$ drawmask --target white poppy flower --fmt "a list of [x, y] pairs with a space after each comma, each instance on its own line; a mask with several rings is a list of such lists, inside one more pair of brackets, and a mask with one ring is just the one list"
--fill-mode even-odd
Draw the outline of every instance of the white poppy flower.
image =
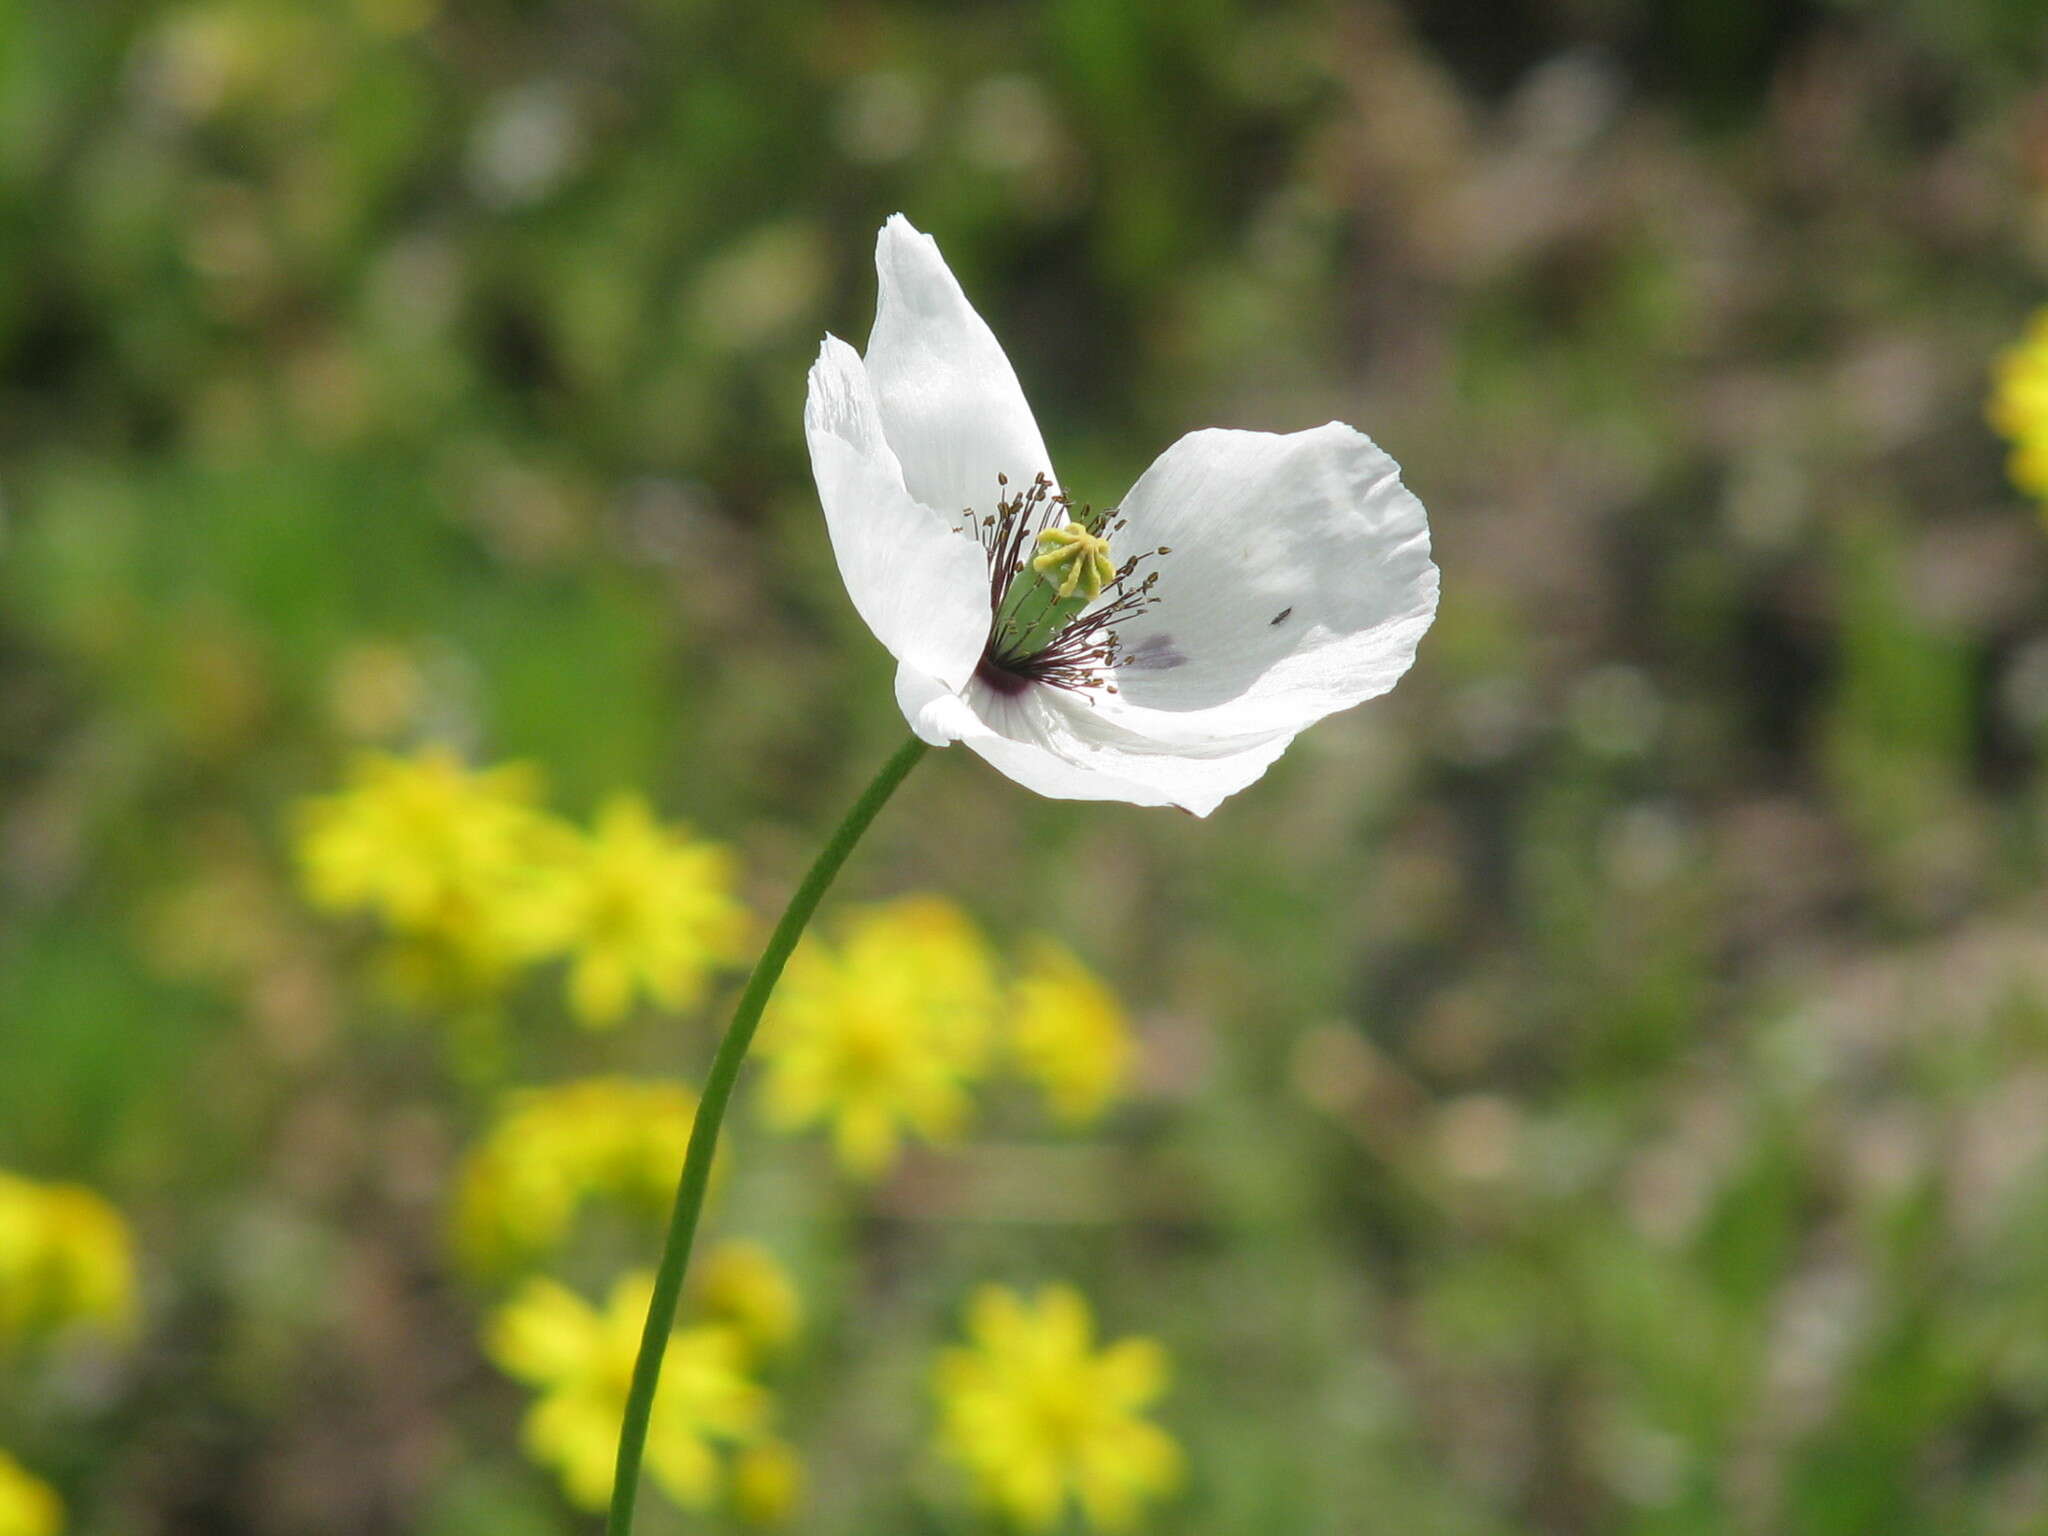
[[1400, 483], [1397, 464], [1360, 432], [1337, 422], [1287, 435], [1222, 429], [1192, 432], [1162, 454], [1113, 511], [1098, 515], [1066, 502], [1011, 364], [929, 238], [895, 215], [877, 238], [878, 310], [865, 359], [829, 335], [811, 372], [804, 424], [833, 548], [854, 607], [898, 662], [897, 699], [916, 734], [936, 746], [959, 740], [1016, 781], [1047, 796], [1178, 806], [1201, 816], [1259, 777], [1299, 732], [1322, 717], [1388, 691], [1408, 668], [1438, 604], [1424, 508]]

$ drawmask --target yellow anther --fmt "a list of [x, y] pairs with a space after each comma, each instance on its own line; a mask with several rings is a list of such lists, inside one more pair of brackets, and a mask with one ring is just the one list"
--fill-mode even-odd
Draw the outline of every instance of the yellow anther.
[[1032, 570], [1049, 577], [1063, 570], [1058, 591], [1059, 601], [1069, 600], [1079, 592], [1092, 602], [1115, 576], [1108, 540], [1095, 534], [1079, 522], [1070, 522], [1061, 528], [1044, 530], [1037, 537], [1038, 552], [1031, 562]]

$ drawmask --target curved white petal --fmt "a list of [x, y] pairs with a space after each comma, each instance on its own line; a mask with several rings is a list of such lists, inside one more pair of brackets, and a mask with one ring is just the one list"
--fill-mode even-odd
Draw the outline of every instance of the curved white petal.
[[810, 373], [804, 421], [812, 463], [833, 549], [851, 600], [876, 637], [900, 661], [957, 689], [966, 686], [985, 643], [990, 621], [986, 559], [979, 542], [946, 516], [913, 498], [883, 432], [875, 392], [860, 358], [847, 343], [828, 336]]
[[1171, 446], [1141, 477], [1119, 509], [1128, 524], [1114, 539], [1118, 554], [1164, 545], [1171, 553], [1146, 562], [1158, 575], [1158, 603], [1118, 627], [1127, 664], [1117, 672], [1118, 695], [1102, 697], [1100, 715], [1142, 737], [1187, 743], [1295, 733], [1321, 717], [1388, 691], [1408, 668], [1436, 610], [1438, 583], [1423, 506], [1401, 483], [1395, 462], [1360, 432], [1337, 422], [1289, 435], [1233, 430], [1199, 430]]
[[914, 734], [932, 746], [943, 747], [985, 728], [978, 722], [959, 691], [932, 677], [910, 662], [899, 665], [895, 685], [897, 701]]
[[897, 701], [920, 738], [939, 746], [958, 739], [1010, 778], [1049, 798], [1120, 801], [1140, 805], [1174, 805], [1204, 817], [1231, 794], [1255, 781], [1289, 745], [1292, 732], [1252, 741], [1209, 742], [1197, 747], [1165, 746], [1124, 729], [1096, 708], [1098, 697], [1040, 685], [1014, 695], [1000, 694], [978, 679], [961, 695], [907, 666], [898, 670]]
[[1022, 487], [1041, 472], [1051, 479], [1051, 464], [1034, 418], [1007, 357], [987, 325], [973, 309], [933, 241], [897, 213], [885, 224], [877, 240], [878, 309], [866, 356], [888, 442], [902, 466], [904, 481], [914, 498], [950, 516], [971, 507], [987, 515], [997, 498], [997, 474]]

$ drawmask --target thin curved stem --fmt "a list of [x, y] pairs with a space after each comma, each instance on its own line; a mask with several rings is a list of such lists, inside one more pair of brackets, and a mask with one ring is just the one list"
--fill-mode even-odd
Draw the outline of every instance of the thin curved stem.
[[724, 1114], [763, 1010], [799, 937], [848, 856], [891, 795], [929, 747], [914, 736], [888, 760], [839, 825], [798, 886], [753, 970], [714, 1057], [699, 1100], [627, 1400], [606, 1536], [628, 1536], [633, 1520], [646, 1437], [655, 1394], [701, 1212]]

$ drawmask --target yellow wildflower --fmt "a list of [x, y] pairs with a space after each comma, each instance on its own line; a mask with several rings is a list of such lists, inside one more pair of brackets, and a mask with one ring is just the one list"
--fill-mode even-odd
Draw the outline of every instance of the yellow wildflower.
[[803, 1495], [803, 1466], [792, 1447], [779, 1440], [769, 1440], [742, 1450], [733, 1465], [733, 1506], [743, 1520], [755, 1526], [779, 1526], [788, 1523]]
[[1009, 1046], [1019, 1070], [1042, 1088], [1056, 1117], [1075, 1126], [1098, 1118], [1126, 1083], [1134, 1053], [1126, 1017], [1116, 995], [1069, 950], [1043, 937], [1030, 945], [1023, 970], [1011, 988]]
[[533, 918], [538, 941], [547, 949], [570, 955], [569, 995], [572, 1008], [584, 1025], [599, 1027], [615, 1023], [628, 1012], [639, 992], [670, 1012], [685, 1009], [701, 999], [708, 973], [741, 957], [748, 926], [747, 912], [732, 895], [734, 861], [726, 848], [693, 840], [656, 822], [644, 800], [625, 794], [612, 800], [600, 813], [591, 836], [576, 839], [536, 896]]
[[466, 1160], [457, 1178], [453, 1226], [456, 1247], [473, 1269], [488, 1273], [516, 1269], [562, 1246], [586, 1200], [605, 1198], [657, 1213], [671, 1196], [695, 1115], [695, 1094], [675, 1082], [605, 1076], [508, 1094], [498, 1117]]
[[1048, 1531], [1061, 1521], [1071, 1499], [1087, 1522], [1106, 1532], [1126, 1531], [1136, 1524], [1146, 1502], [1174, 1491], [1182, 1475], [1182, 1459], [1176, 1443], [1141, 1414], [1164, 1391], [1168, 1359], [1152, 1339], [1132, 1336], [1097, 1353], [1088, 1304], [1071, 1286], [1048, 1286], [1030, 1300], [993, 1285], [976, 1293], [968, 1314], [969, 1345], [944, 1351], [935, 1378], [941, 1408], [940, 1449], [969, 1472], [983, 1498], [1019, 1528]]
[[[609, 1498], [629, 1384], [653, 1288], [652, 1275], [640, 1271], [620, 1279], [602, 1313], [552, 1279], [532, 1278], [490, 1319], [484, 1344], [503, 1371], [538, 1388], [539, 1398], [523, 1422], [524, 1445], [535, 1461], [557, 1471], [568, 1499], [584, 1509], [601, 1510]], [[668, 1495], [685, 1508], [704, 1509], [717, 1497], [721, 1480], [718, 1447], [756, 1442], [765, 1431], [770, 1398], [744, 1371], [744, 1348], [730, 1328], [702, 1325], [673, 1333], [652, 1410], [646, 1449], [646, 1468]]]
[[984, 1070], [998, 999], [991, 959], [981, 935], [960, 911], [936, 898], [908, 898], [860, 912], [847, 924], [839, 949], [809, 940], [793, 955], [765, 1022], [759, 1049], [766, 1071], [762, 1103], [768, 1123], [784, 1131], [829, 1124], [842, 1165], [859, 1176], [877, 1176], [894, 1161], [905, 1133], [940, 1142], [958, 1133], [970, 1108], [965, 1086]]
[[2021, 341], [2003, 352], [1995, 363], [1993, 389], [1987, 413], [1993, 427], [2013, 444], [2008, 471], [2017, 489], [2048, 501], [2048, 307], [2035, 313]]
[[296, 849], [307, 895], [328, 911], [371, 911], [402, 937], [388, 977], [403, 996], [427, 999], [491, 991], [532, 948], [525, 900], [567, 830], [537, 808], [538, 776], [526, 764], [471, 771], [443, 747], [408, 757], [372, 753], [357, 759], [345, 790], [305, 802], [300, 809]]
[[487, 770], [469, 770], [446, 748], [431, 748], [413, 757], [369, 753], [355, 761], [346, 790], [307, 801], [301, 808], [298, 850], [308, 893], [317, 905], [333, 910], [369, 909], [403, 932], [442, 927], [448, 908], [477, 898], [479, 885], [527, 864], [536, 817], [537, 778], [529, 766], [518, 764]]
[[74, 1185], [45, 1185], [0, 1172], [0, 1341], [50, 1333], [81, 1325], [117, 1331], [131, 1324], [135, 1308], [135, 1279], [132, 1240], [122, 1215], [96, 1193]]
[[56, 1493], [4, 1452], [0, 1452], [0, 1536], [58, 1536], [63, 1524], [63, 1506]]
[[76, 1185], [47, 1185], [43, 1194], [47, 1274], [51, 1291], [69, 1319], [117, 1328], [132, 1322], [135, 1305], [135, 1271], [129, 1228], [119, 1212], [99, 1195]]
[[752, 1348], [770, 1352], [785, 1347], [796, 1338], [802, 1323], [801, 1303], [793, 1280], [767, 1249], [751, 1241], [726, 1240], [711, 1250], [692, 1272], [691, 1283], [696, 1306], [712, 1320], [728, 1325]]

